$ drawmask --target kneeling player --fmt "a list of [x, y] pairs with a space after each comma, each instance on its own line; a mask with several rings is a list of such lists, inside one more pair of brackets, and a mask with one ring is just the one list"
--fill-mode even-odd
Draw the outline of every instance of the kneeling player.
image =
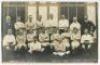
[[61, 40], [59, 40], [55, 39], [52, 44], [54, 48], [54, 51], [56, 51], [52, 53], [55, 55], [64, 56], [65, 54], [69, 54], [70, 52], [71, 51], [66, 52], [66, 50], [67, 44], [66, 46], [67, 42], [65, 43], [66, 40], [64, 39], [62, 43]]
[[28, 44], [29, 49], [28, 52], [31, 53], [35, 51], [37, 52], [41, 52], [44, 51], [44, 48], [41, 47], [41, 43], [36, 40], [38, 39], [34, 38], [33, 41], [32, 41], [29, 43]]

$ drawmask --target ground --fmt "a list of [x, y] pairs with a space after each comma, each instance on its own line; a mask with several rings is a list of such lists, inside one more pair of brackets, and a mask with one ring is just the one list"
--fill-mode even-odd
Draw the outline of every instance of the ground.
[[81, 51], [81, 49], [72, 54], [63, 56], [63, 57], [56, 56], [52, 54], [48, 53], [50, 54], [42, 53], [40, 53], [30, 54], [25, 51], [16, 52], [12, 51], [8, 51], [4, 50], [2, 52], [2, 61], [5, 62], [42, 62], [49, 63], [47, 62], [53, 63], [57, 62], [58, 63], [68, 63], [72, 62], [70, 63], [75, 62], [94, 62], [94, 63], [98, 62], [98, 46], [96, 42], [94, 45], [93, 43], [93, 47], [88, 51], [90, 52], [85, 53], [84, 54], [82, 49]]

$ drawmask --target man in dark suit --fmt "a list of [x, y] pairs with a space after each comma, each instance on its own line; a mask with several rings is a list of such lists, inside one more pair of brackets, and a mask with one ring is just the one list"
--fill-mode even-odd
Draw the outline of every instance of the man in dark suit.
[[85, 29], [88, 29], [89, 33], [92, 32], [93, 33], [95, 31], [96, 27], [93, 23], [92, 21], [88, 20], [88, 17], [86, 15], [84, 18], [84, 22], [81, 22], [82, 28], [81, 26], [82, 30], [81, 28], [82, 32], [83, 35]]

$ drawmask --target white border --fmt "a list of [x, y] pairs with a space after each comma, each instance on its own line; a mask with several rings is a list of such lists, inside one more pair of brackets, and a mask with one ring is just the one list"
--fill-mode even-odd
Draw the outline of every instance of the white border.
[[[2, 64], [7, 65], [100, 65], [100, 57], [98, 56], [98, 63], [14, 63], [16, 62], [12, 63], [2, 63], [2, 56], [1, 49], [2, 51], [1, 47], [1, 43], [0, 46], [0, 65]], [[99, 20], [100, 22], [100, 11], [99, 13], [100, 9], [100, 0], [41, 0], [44, 1], [57, 1], [61, 2], [61, 1], [74, 2], [98, 2], [98, 46], [99, 44], [98, 49], [98, 54], [99, 56], [100, 54], [100, 50], [99, 52], [100, 47], [100, 43], [99, 45], [100, 39], [99, 41], [100, 37], [99, 39], [100, 35], [99, 36], [100, 31], [100, 25], [99, 27], [100, 23]], [[26, 2], [31, 1], [42, 1], [40, 0], [0, 0], [0, 21], [1, 19], [1, 2], [4, 1], [28, 1]], [[0, 22], [0, 43], [1, 41], [1, 20]]]

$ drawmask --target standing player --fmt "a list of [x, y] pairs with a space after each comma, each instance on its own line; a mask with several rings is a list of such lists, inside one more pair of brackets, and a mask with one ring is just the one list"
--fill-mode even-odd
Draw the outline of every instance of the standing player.
[[54, 31], [53, 24], [54, 20], [53, 22], [53, 15], [49, 15], [49, 18], [48, 19], [45, 23], [45, 29], [46, 33], [48, 33], [49, 37], [49, 41], [51, 37], [51, 35], [52, 35]]
[[60, 33], [64, 32], [65, 29], [68, 29], [69, 25], [69, 20], [65, 18], [65, 16], [64, 15], [60, 16], [62, 17], [59, 21], [59, 25]]
[[10, 16], [6, 16], [6, 26], [5, 24], [6, 28], [7, 29], [12, 29], [11, 18]]
[[25, 24], [22, 22], [20, 17], [18, 17], [16, 23], [14, 24], [15, 28], [16, 31], [20, 29], [21, 29], [25, 28]]
[[27, 32], [28, 31], [36, 28], [36, 26], [35, 22], [32, 21], [32, 15], [29, 15], [29, 19], [28, 22], [25, 23], [26, 27]]
[[37, 34], [37, 38], [39, 38], [39, 35], [42, 31], [44, 27], [43, 26], [42, 16], [39, 16], [39, 18], [37, 22], [36, 23]]
[[71, 25], [70, 24], [70, 28], [71, 40], [78, 39], [76, 40], [80, 40], [81, 36], [81, 26], [79, 22], [78, 22], [76, 17], [73, 17], [73, 21]]

